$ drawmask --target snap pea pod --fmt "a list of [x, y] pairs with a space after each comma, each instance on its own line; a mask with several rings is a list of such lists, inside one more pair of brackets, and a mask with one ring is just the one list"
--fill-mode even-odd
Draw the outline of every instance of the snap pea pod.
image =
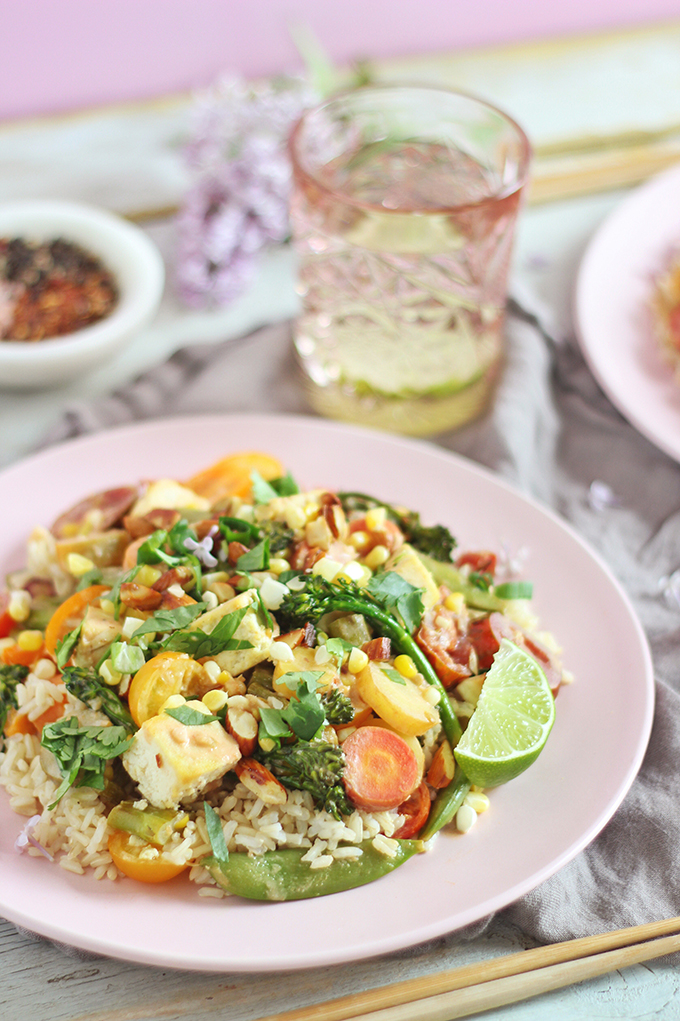
[[444, 826], [450, 823], [463, 802], [470, 789], [471, 785], [460, 766], [456, 765], [454, 776], [448, 786], [439, 791], [432, 805], [428, 819], [419, 835], [419, 839], [424, 841], [428, 840]]
[[395, 857], [391, 858], [377, 851], [369, 840], [357, 845], [362, 851], [361, 857], [353, 859], [336, 859], [325, 868], [311, 869], [310, 863], [301, 861], [306, 849], [283, 849], [252, 856], [246, 853], [231, 853], [226, 861], [211, 857], [201, 861], [218, 885], [231, 894], [248, 899], [262, 901], [288, 901], [318, 897], [349, 890], [374, 881], [388, 874], [424, 848], [421, 840], [399, 840]]

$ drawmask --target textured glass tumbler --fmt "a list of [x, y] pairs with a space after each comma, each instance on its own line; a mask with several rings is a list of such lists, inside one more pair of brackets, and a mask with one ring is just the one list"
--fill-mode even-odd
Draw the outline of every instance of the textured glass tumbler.
[[474, 97], [438, 88], [390, 85], [364, 87], [335, 97], [307, 112], [294, 128], [290, 141], [293, 176], [291, 219], [294, 243], [299, 257], [298, 286], [302, 307], [294, 329], [294, 342], [311, 408], [329, 417], [396, 432], [425, 436], [462, 426], [481, 414], [489, 404], [503, 361], [503, 327], [508, 272], [515, 225], [530, 164], [530, 146], [522, 129], [502, 112]]

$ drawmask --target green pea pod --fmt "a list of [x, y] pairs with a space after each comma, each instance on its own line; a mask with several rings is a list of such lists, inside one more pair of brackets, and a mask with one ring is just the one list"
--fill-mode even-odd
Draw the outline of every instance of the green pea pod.
[[428, 840], [433, 836], [444, 826], [450, 823], [463, 802], [470, 789], [471, 785], [460, 766], [457, 765], [453, 779], [446, 787], [439, 791], [434, 801], [427, 821], [419, 835], [419, 839], [424, 841]]
[[399, 840], [396, 855], [392, 858], [377, 851], [368, 840], [357, 846], [363, 851], [357, 859], [336, 859], [326, 868], [311, 869], [309, 862], [300, 861], [307, 849], [284, 849], [253, 856], [246, 853], [230, 853], [228, 859], [220, 861], [212, 856], [202, 861], [218, 885], [231, 894], [248, 899], [262, 901], [286, 901], [312, 898], [345, 891], [374, 881], [391, 872], [415, 854], [424, 851], [422, 840]]

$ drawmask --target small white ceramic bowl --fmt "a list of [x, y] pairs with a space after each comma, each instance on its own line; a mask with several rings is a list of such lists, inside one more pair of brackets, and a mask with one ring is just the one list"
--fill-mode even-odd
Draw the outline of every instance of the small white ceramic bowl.
[[77, 244], [99, 257], [115, 278], [119, 292], [119, 299], [111, 314], [99, 321], [68, 335], [32, 342], [0, 341], [0, 389], [43, 388], [61, 383], [100, 365], [134, 338], [155, 317], [163, 292], [165, 273], [163, 259], [152, 241], [136, 226], [105, 210], [79, 203], [55, 200], [29, 200], [0, 204], [0, 238], [20, 237], [40, 241], [54, 240], [59, 237]]

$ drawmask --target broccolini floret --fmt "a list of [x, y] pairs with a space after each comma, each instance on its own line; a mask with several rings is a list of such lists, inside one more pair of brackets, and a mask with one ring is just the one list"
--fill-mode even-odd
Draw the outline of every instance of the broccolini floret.
[[113, 724], [122, 726], [129, 734], [136, 731], [137, 727], [129, 711], [117, 694], [100, 679], [93, 668], [84, 668], [72, 666], [66, 666], [61, 677], [68, 691], [90, 707], [99, 709], [110, 719]]
[[341, 689], [335, 688], [321, 694], [320, 699], [325, 714], [326, 722], [334, 726], [348, 723], [354, 718], [355, 712], [355, 708], [349, 697], [343, 693]]
[[353, 807], [347, 796], [342, 780], [344, 765], [344, 755], [339, 747], [323, 741], [307, 741], [299, 740], [293, 744], [283, 746], [263, 756], [263, 762], [284, 785], [289, 788], [308, 791], [312, 796], [317, 807], [324, 809], [337, 819], [352, 812]]
[[444, 525], [424, 526], [421, 522], [420, 515], [416, 512], [385, 503], [365, 494], [354, 492], [343, 492], [338, 494], [345, 511], [365, 511], [373, 508], [384, 507], [389, 518], [400, 528], [407, 542], [416, 549], [427, 554], [438, 561], [451, 562], [453, 550], [457, 547], [457, 541], [448, 529]]

